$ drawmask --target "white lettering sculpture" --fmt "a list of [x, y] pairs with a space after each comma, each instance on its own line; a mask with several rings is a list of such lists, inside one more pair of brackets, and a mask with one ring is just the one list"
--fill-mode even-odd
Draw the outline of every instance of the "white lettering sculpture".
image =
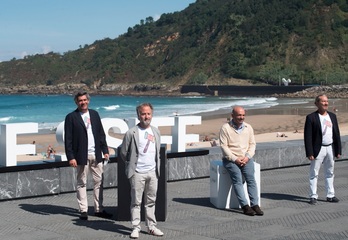
[[13, 123], [9, 124], [0, 125], [0, 166], [17, 166], [17, 155], [30, 154], [35, 154], [36, 150], [36, 146], [33, 144], [21, 144], [17, 145], [17, 134], [35, 133], [39, 132], [38, 131], [38, 123]]
[[[36, 146], [33, 144], [25, 144], [17, 145], [17, 134], [32, 133], [38, 133], [38, 123], [14, 123], [10, 124], [4, 124], [0, 125], [0, 165], [5, 166], [17, 166], [17, 155], [30, 154], [36, 154]], [[201, 116], [176, 116], [174, 117], [154, 117], [152, 120], [152, 125], [156, 127], [167, 126], [171, 127], [171, 135], [161, 135], [161, 144], [171, 144], [171, 152], [182, 152], [186, 150], [186, 143], [199, 141], [199, 134], [186, 134], [186, 125], [201, 125]], [[122, 144], [122, 139], [110, 136], [108, 133], [110, 129], [115, 133], [123, 134], [138, 123], [138, 118], [131, 118], [126, 120], [115, 118], [102, 118], [102, 124], [107, 135], [106, 139], [109, 147], [116, 149]], [[56, 139], [59, 144], [64, 145], [64, 122], [62, 122], [57, 126], [56, 135]]]

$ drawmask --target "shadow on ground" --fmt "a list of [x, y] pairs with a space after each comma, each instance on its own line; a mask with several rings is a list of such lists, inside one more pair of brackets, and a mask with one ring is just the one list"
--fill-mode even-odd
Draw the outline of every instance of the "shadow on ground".
[[300, 196], [288, 194], [278, 193], [261, 193], [261, 198], [264, 198], [274, 200], [282, 200], [291, 201], [304, 202], [308, 202], [308, 198], [307, 198]]
[[[79, 226], [84, 226], [96, 230], [103, 230], [121, 234], [129, 235], [131, 229], [122, 225], [115, 224], [115, 220], [117, 220], [117, 207], [111, 207], [105, 208], [106, 211], [112, 213], [113, 217], [110, 219], [106, 219], [94, 217], [94, 212], [89, 209], [88, 215], [90, 216], [89, 220], [79, 220], [79, 214], [78, 210], [73, 208], [61, 206], [45, 204], [20, 204], [19, 207], [24, 210], [30, 212], [34, 214], [45, 215], [56, 215], [60, 214], [63, 215], [67, 215], [75, 218], [70, 219], [72, 220], [73, 224]], [[90, 208], [93, 209], [93, 207]]]

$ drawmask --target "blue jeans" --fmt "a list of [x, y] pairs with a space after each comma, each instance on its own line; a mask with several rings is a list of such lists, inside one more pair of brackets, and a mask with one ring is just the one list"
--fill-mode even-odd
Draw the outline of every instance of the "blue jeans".
[[239, 202], [240, 206], [248, 205], [248, 202], [245, 196], [244, 188], [243, 185], [245, 180], [247, 184], [247, 189], [250, 201], [251, 206], [259, 205], [259, 202], [257, 186], [255, 179], [254, 172], [254, 160], [250, 159], [246, 165], [242, 167], [239, 166], [233, 162], [223, 159], [223, 165], [227, 170], [231, 178], [233, 187]]

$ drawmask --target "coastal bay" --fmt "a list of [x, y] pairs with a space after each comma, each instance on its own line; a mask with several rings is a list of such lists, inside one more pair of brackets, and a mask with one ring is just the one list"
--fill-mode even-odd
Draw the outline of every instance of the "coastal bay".
[[[258, 109], [251, 109], [247, 110], [246, 121], [253, 126], [257, 143], [265, 142], [284, 141], [303, 139], [303, 129], [306, 115], [316, 110], [314, 99], [304, 104], [282, 104], [268, 108]], [[190, 143], [187, 144], [187, 148], [198, 148], [211, 147], [218, 138], [220, 127], [227, 121], [230, 116], [230, 109], [226, 109], [200, 114], [202, 117], [202, 125], [193, 125], [187, 126], [187, 133], [192, 134], [199, 134], [200, 138], [200, 142]], [[19, 135], [17, 139], [17, 144], [29, 144], [35, 141], [36, 145], [37, 156], [18, 156], [18, 161], [29, 161], [42, 159], [42, 153], [46, 153], [48, 145], [52, 145], [55, 150], [59, 153], [64, 153], [64, 147], [57, 143], [55, 133], [41, 133], [39, 134], [31, 134]], [[329, 110], [336, 113], [340, 126], [341, 135], [348, 135], [348, 99], [329, 99]], [[160, 127], [161, 135], [170, 135], [170, 127]], [[123, 136], [117, 135], [120, 139]]]

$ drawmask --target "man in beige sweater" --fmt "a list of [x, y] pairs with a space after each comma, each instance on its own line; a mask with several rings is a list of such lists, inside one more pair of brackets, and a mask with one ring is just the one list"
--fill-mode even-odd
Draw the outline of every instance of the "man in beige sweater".
[[[259, 201], [257, 185], [255, 180], [254, 171], [254, 162], [253, 157], [255, 153], [256, 145], [253, 128], [248, 124], [244, 122], [245, 116], [245, 109], [240, 106], [235, 106], [232, 111], [232, 120], [229, 122], [224, 124], [221, 129], [219, 138], [223, 156], [223, 165], [227, 170], [231, 178], [234, 190], [238, 199], [239, 203], [243, 210], [243, 213], [250, 216], [258, 215], [260, 216], [264, 214], [259, 205]], [[247, 188], [251, 206], [250, 207], [245, 196], [243, 184], [243, 175], [247, 184]]]

